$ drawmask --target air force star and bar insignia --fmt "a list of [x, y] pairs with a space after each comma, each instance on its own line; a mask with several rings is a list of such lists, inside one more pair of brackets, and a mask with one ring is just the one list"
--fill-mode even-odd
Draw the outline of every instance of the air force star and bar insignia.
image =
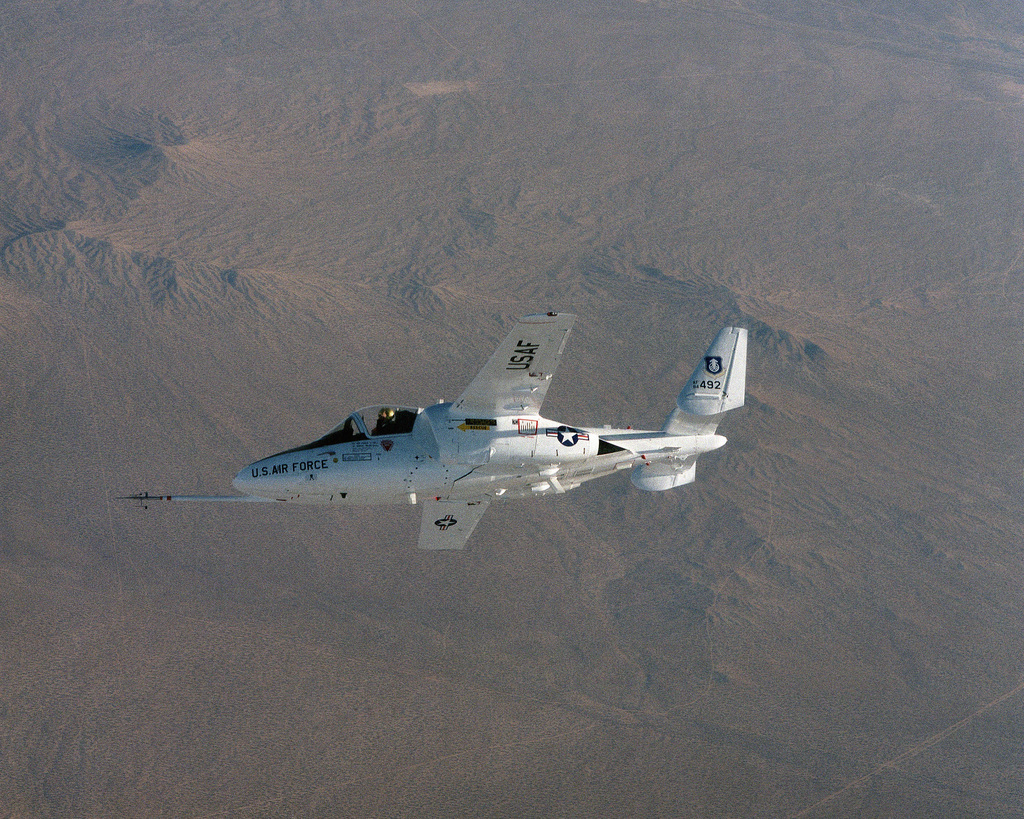
[[712, 375], [717, 375], [721, 373], [723, 369], [722, 358], [719, 356], [706, 356], [704, 359], [705, 367], [706, 371]]
[[450, 514], [444, 515], [444, 517], [434, 521], [434, 524], [443, 532], [456, 525], [458, 521]]
[[588, 433], [563, 425], [553, 429], [547, 429], [546, 434], [549, 437], [557, 437], [559, 443], [565, 446], [570, 447], [575, 445], [581, 440], [589, 440]]

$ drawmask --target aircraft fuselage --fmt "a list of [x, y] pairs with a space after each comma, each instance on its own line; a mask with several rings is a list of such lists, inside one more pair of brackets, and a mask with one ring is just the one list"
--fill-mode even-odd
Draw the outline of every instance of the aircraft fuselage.
[[516, 415], [493, 418], [467, 418], [452, 413], [450, 402], [419, 410], [404, 410], [417, 413], [411, 430], [395, 434], [371, 431], [359, 412], [351, 416], [355, 433], [351, 440], [320, 441], [259, 460], [239, 471], [233, 486], [248, 495], [299, 504], [404, 504], [427, 500], [461, 500], [477, 498], [518, 498], [565, 492], [585, 482], [644, 462], [646, 449], [653, 453], [671, 446], [675, 455], [705, 452], [725, 444], [722, 435], [666, 436], [663, 432], [572, 427], [535, 415]]

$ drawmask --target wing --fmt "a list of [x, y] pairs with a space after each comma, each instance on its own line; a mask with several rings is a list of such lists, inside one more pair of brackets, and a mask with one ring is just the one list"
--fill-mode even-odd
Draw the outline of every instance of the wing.
[[424, 508], [418, 545], [419, 549], [432, 550], [461, 550], [466, 548], [466, 543], [489, 504], [489, 499], [483, 498], [475, 501], [440, 501], [430, 500], [423, 503]]
[[519, 412], [538, 414], [575, 318], [573, 314], [549, 313], [523, 317], [463, 393], [454, 403], [452, 409], [467, 416], [485, 418]]

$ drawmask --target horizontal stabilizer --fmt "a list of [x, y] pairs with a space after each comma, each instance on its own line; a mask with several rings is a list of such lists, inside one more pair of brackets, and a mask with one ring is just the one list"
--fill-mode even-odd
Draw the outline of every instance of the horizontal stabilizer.
[[694, 482], [696, 477], [696, 466], [697, 456], [695, 455], [680, 464], [668, 462], [654, 463], [646, 463], [634, 469], [630, 481], [638, 488], [645, 491], [663, 491]]

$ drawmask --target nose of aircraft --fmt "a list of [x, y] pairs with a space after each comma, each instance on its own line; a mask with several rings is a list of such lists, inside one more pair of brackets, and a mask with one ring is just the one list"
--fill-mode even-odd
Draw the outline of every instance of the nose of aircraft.
[[232, 486], [237, 490], [245, 494], [250, 494], [253, 482], [251, 474], [251, 468], [247, 466], [238, 472], [232, 482]]

